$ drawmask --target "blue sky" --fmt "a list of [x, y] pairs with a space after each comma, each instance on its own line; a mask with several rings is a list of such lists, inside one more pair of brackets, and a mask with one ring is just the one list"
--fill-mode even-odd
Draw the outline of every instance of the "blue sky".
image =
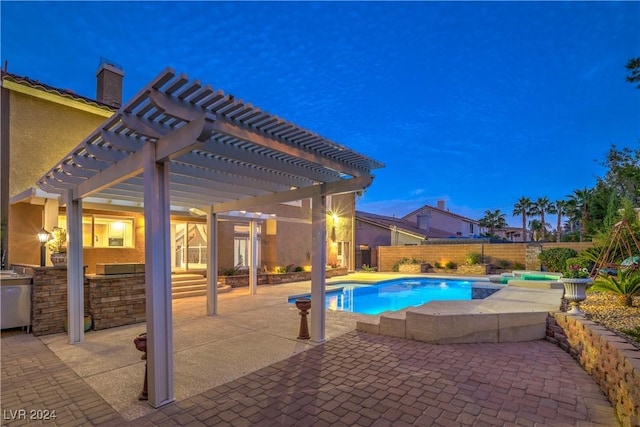
[[382, 162], [387, 166], [377, 171], [375, 181], [358, 202], [358, 209], [380, 214], [402, 216], [423, 205], [445, 199], [449, 210], [475, 219], [487, 209], [499, 209], [508, 214], [508, 223], [518, 226], [521, 220], [510, 216], [517, 198], [547, 196], [552, 200], [563, 199], [575, 189], [592, 187], [605, 170], [597, 164], [611, 146], [637, 148], [640, 137], [640, 91], [625, 81], [627, 60], [640, 55], [640, 2], [129, 2], [0, 2], [2, 66], [8, 60], [8, 71], [94, 98], [95, 76], [101, 56], [122, 66], [125, 71], [125, 102], [167, 65], [175, 69]]

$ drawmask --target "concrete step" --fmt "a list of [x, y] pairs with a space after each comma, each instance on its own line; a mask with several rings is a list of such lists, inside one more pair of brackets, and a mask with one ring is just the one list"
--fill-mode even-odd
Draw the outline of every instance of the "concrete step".
[[180, 274], [172, 274], [172, 283], [177, 283], [187, 281], [199, 280], [203, 280], [206, 282], [205, 276], [201, 274], [191, 273], [182, 273]]
[[[197, 296], [204, 296], [207, 292], [207, 279], [202, 274], [188, 273], [181, 274], [172, 274], [172, 298], [176, 299], [179, 298], [185, 298]], [[231, 286], [223, 286], [219, 284], [217, 291], [219, 293], [227, 292], [231, 290]]]
[[199, 285], [206, 286], [207, 282], [206, 278], [203, 278], [199, 279], [184, 280], [176, 281], [172, 281], [172, 288], [178, 288], [186, 286], [192, 286]]

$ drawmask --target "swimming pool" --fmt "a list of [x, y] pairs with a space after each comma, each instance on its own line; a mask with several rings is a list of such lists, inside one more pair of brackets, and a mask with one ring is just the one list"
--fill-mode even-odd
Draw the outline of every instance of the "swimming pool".
[[[337, 283], [326, 289], [326, 309], [331, 310], [347, 311], [371, 315], [376, 315], [386, 311], [395, 311], [414, 306], [419, 306], [431, 301], [444, 300], [467, 300], [483, 298], [497, 291], [500, 287], [463, 280], [424, 278], [408, 278], [406, 279], [397, 279], [370, 284], [354, 282]], [[301, 297], [310, 298], [310, 294], [290, 296], [287, 302], [294, 303], [296, 299]]]

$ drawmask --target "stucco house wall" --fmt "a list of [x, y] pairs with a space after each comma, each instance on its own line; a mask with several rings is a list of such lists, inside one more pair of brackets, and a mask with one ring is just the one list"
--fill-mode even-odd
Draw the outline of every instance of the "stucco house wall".
[[66, 106], [49, 102], [24, 94], [11, 91], [10, 96], [9, 122], [10, 130], [9, 138], [11, 159], [9, 181], [9, 197], [13, 196], [29, 188], [61, 158], [66, 154], [104, 121], [105, 117], [95, 115], [91, 113]]

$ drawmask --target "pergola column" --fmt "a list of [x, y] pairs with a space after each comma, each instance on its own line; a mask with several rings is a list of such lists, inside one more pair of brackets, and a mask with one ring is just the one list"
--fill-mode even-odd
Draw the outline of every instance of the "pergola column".
[[248, 262], [249, 276], [249, 290], [251, 295], [255, 295], [257, 292], [257, 235], [257, 223], [253, 218], [249, 223], [249, 258]]
[[82, 199], [74, 200], [72, 191], [68, 189], [67, 194], [67, 303], [67, 319], [69, 344], [76, 344], [84, 341], [84, 284], [82, 230]]
[[312, 342], [325, 342], [325, 300], [326, 258], [326, 200], [325, 195], [319, 192], [312, 197], [312, 248], [311, 295], [312, 304], [311, 315], [311, 329], [310, 334]]
[[217, 290], [218, 272], [218, 258], [217, 254], [218, 242], [218, 215], [213, 212], [212, 206], [209, 206], [207, 214], [207, 315], [214, 315], [218, 314], [218, 294]]
[[155, 408], [174, 401], [173, 332], [171, 288], [170, 251], [169, 233], [170, 225], [169, 167], [168, 163], [156, 163], [156, 144], [146, 144], [143, 168], [145, 231], [145, 267], [148, 383], [149, 403]]

